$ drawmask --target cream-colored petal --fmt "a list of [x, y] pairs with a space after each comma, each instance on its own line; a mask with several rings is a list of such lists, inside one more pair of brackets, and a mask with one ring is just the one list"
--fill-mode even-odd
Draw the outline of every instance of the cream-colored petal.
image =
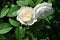
[[21, 7], [17, 12], [17, 20], [20, 21], [21, 24], [27, 25], [31, 25], [35, 23], [37, 19], [35, 17], [35, 10], [34, 12], [33, 8], [29, 7]]

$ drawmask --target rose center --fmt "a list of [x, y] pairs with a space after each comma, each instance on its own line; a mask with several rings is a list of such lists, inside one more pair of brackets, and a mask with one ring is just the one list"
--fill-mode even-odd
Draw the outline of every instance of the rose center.
[[23, 12], [21, 16], [22, 20], [25, 22], [31, 21], [32, 15], [31, 16], [32, 12], [33, 11], [26, 10], [24, 11]]

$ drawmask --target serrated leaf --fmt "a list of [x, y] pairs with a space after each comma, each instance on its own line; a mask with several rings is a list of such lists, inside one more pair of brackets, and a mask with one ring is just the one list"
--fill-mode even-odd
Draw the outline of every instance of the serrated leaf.
[[25, 36], [25, 30], [21, 27], [17, 28], [16, 27], [15, 34], [17, 39], [19, 40]]
[[29, 3], [27, 4], [31, 6], [33, 7], [35, 5], [33, 1], [31, 0], [24, 0]]
[[10, 9], [7, 15], [9, 17], [13, 17], [17, 16], [17, 15], [16, 11], [20, 8], [17, 6], [12, 4]]
[[1, 11], [1, 15], [0, 18], [4, 17], [5, 15], [6, 17], [7, 12], [8, 14], [9, 8], [5, 6]]
[[16, 1], [17, 5], [20, 6], [27, 6], [28, 4], [28, 2], [24, 1]]
[[36, 3], [36, 5], [41, 3], [43, 0], [37, 0]]
[[11, 18], [9, 18], [9, 21], [11, 25], [15, 26], [19, 26], [21, 24], [19, 22]]
[[1, 23], [0, 26], [0, 34], [4, 34], [8, 32], [12, 29], [11, 25], [7, 23]]

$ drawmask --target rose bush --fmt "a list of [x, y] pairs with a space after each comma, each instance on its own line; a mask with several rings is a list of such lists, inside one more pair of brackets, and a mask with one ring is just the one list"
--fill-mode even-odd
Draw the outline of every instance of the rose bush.
[[60, 3], [59, 5], [60, 1], [60, 0], [0, 0], [0, 40], [60, 40]]

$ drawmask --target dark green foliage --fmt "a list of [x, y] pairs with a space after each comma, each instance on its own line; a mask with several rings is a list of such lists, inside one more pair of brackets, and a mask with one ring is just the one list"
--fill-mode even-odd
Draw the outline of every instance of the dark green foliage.
[[[60, 40], [60, 0], [0, 0], [0, 40]], [[43, 2], [47, 2], [52, 3], [52, 6], [54, 10], [53, 14], [44, 19], [42, 19], [37, 22], [31, 26], [29, 26], [21, 25], [16, 19], [16, 11], [22, 6], [28, 6], [33, 7], [40, 3], [42, 3]]]

